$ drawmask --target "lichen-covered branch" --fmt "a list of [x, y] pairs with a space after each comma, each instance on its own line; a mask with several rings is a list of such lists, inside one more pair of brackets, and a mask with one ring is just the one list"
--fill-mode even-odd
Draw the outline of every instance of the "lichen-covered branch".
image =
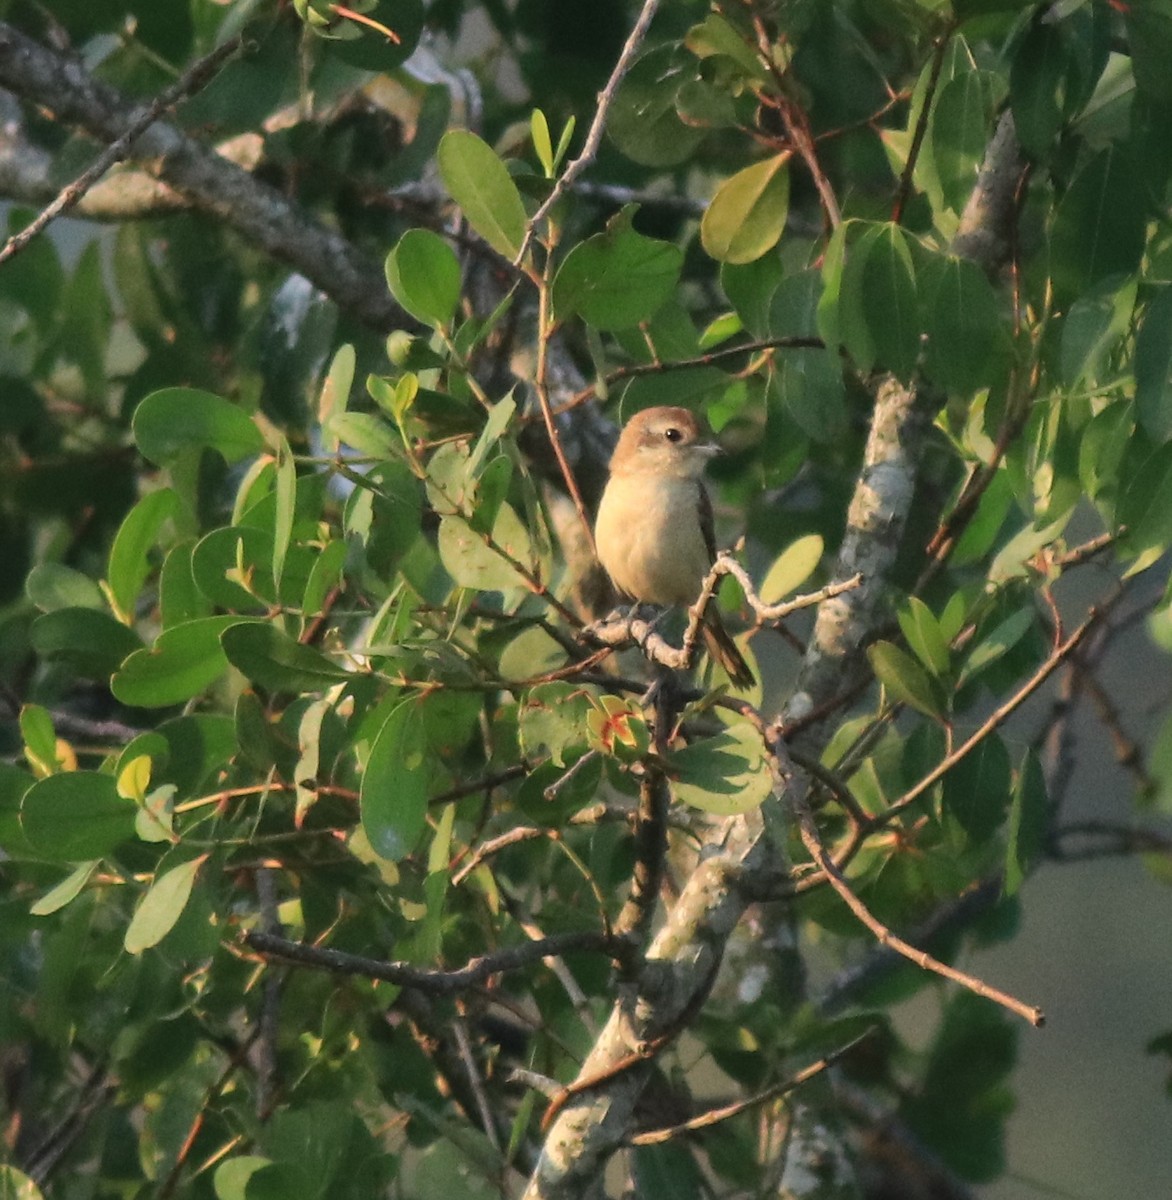
[[787, 720], [798, 720], [824, 707], [854, 686], [864, 666], [862, 652], [885, 605], [890, 576], [900, 546], [914, 491], [917, 465], [927, 420], [919, 405], [916, 389], [888, 376], [878, 388], [863, 464], [850, 507], [835, 574], [840, 581], [861, 575], [861, 585], [830, 598], [821, 605], [796, 691], [788, 705]]

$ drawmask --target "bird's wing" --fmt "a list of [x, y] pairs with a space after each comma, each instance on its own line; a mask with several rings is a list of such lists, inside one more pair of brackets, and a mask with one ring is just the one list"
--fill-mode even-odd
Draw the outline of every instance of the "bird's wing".
[[698, 482], [698, 512], [701, 529], [707, 551], [709, 564], [714, 562], [716, 557], [716, 548], [714, 526], [714, 516], [711, 500], [703, 484]]

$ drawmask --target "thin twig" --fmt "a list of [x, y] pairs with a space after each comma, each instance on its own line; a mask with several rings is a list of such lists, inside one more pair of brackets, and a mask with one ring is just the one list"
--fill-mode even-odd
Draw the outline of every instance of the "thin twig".
[[[756, 37], [755, 50], [773, 81], [776, 91], [770, 105], [778, 114], [784, 126], [789, 145], [801, 158], [809, 172], [819, 196], [827, 222], [832, 229], [837, 229], [842, 222], [841, 211], [831, 183], [819, 161], [806, 114], [793, 99], [784, 73], [780, 70], [772, 52], [772, 40], [764, 21], [751, 0], [745, 0]], [[766, 96], [760, 96], [764, 102], [770, 101]]]
[[452, 1027], [458, 1052], [463, 1062], [470, 1088], [476, 1104], [482, 1128], [499, 1156], [501, 1152], [496, 1126], [480, 1072], [473, 1054], [471, 1043], [462, 1017], [452, 1021]]
[[710, 1127], [788, 1093], [828, 1069], [872, 1035], [873, 1027], [826, 1056], [804, 1068], [795, 1075], [750, 1097], [719, 1108], [712, 1109], [672, 1126], [635, 1134], [629, 1140], [631, 1145], [652, 1145], [661, 1144], [683, 1134]]
[[789, 757], [800, 767], [808, 773], [833, 796], [855, 827], [865, 828], [873, 824], [873, 818], [863, 810], [844, 779], [839, 774], [823, 765], [819, 760], [797, 748], [791, 746], [786, 748]]
[[619, 86], [629, 70], [658, 8], [659, 0], [645, 0], [642, 9], [605, 86], [598, 96], [597, 106], [581, 152], [567, 167], [555, 184], [550, 194], [529, 220], [521, 246], [513, 263], [519, 267], [524, 259], [538, 226], [583, 172], [593, 163], [600, 147], [608, 115]]
[[592, 556], [596, 553], [592, 524], [580, 489], [565, 452], [554, 414], [549, 385], [549, 343], [553, 334], [554, 318], [552, 304], [554, 262], [552, 253], [547, 256], [545, 265], [538, 282], [538, 339], [535, 369], [535, 390], [547, 436], [567, 490], [582, 526], [586, 543]]
[[258, 930], [245, 933], [244, 942], [262, 955], [336, 973], [360, 975], [434, 994], [452, 994], [480, 985], [495, 975], [529, 965], [542, 959], [569, 952], [593, 950], [608, 953], [615, 948], [615, 940], [603, 932], [573, 931], [552, 935], [542, 941], [530, 941], [472, 959], [462, 967], [451, 970], [428, 970], [403, 962], [378, 960], [294, 941]]
[[1057, 647], [1032, 676], [1010, 699], [997, 708], [975, 732], [942, 760], [916, 784], [890, 805], [880, 819], [886, 823], [913, 804], [994, 731], [1036, 691], [1074, 652], [1101, 619], [1101, 612], [1093, 608], [1090, 614], [1061, 645]]
[[[1051, 856], [1063, 862], [1090, 860], [1103, 857], [1142, 854], [1172, 856], [1172, 837], [1159, 831], [1099, 821], [1089, 820], [1069, 823], [1056, 829], [1052, 836]], [[1084, 846], [1074, 850], [1065, 849], [1060, 843], [1070, 838], [1098, 839], [1101, 844]]]
[[41, 233], [52, 220], [75, 206], [109, 169], [126, 155], [132, 144], [147, 128], [180, 102], [207, 84], [226, 61], [240, 49], [243, 35], [236, 35], [197, 61], [173, 84], [160, 93], [133, 121], [121, 136], [107, 146], [84, 172], [63, 188], [35, 219], [8, 240], [0, 251], [0, 264], [13, 257]]
[[1056, 556], [1054, 560], [1056, 565], [1063, 568], [1079, 566], [1093, 559], [1116, 543], [1126, 530], [1125, 526], [1114, 530], [1108, 531], [1095, 537]]
[[[614, 368], [603, 376], [601, 382], [608, 389], [615, 384], [634, 378], [716, 365], [726, 360], [752, 354], [766, 355], [771, 351], [789, 349], [826, 349], [825, 342], [820, 337], [792, 335], [746, 342], [688, 358], [628, 364]], [[578, 407], [599, 395], [599, 382], [597, 379], [553, 409], [553, 415], [559, 416]]]
[[811, 855], [825, 874], [827, 880], [853, 913], [872, 933], [881, 944], [895, 950], [923, 969], [936, 973], [1002, 1006], [1038, 1027], [1044, 1024], [1044, 1015], [1041, 1009], [1026, 1004], [1014, 997], [944, 963], [900, 938], [871, 913], [854, 892], [830, 854], [825, 850], [809, 807], [795, 798], [794, 809], [802, 839]]
[[945, 54], [954, 29], [950, 27], [937, 39], [929, 78], [925, 91], [922, 105], [903, 172], [901, 176], [892, 212], [892, 221], [898, 225], [902, 220], [903, 212], [911, 192], [913, 175], [928, 127], [932, 106], [941, 75]]

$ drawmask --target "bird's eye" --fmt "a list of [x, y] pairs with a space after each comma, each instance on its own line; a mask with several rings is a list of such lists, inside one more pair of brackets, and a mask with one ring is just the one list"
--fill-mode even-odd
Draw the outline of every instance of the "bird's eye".
[[670, 442], [675, 443], [680, 441], [682, 437], [682, 433], [681, 430], [675, 427], [670, 427], [665, 430], [664, 437]]

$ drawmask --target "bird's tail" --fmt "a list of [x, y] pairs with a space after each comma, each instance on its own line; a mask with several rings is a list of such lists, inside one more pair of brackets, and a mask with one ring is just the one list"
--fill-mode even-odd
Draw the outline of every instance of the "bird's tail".
[[709, 653], [722, 667], [738, 689], [749, 689], [756, 683], [754, 674], [730, 635], [721, 622], [718, 614], [710, 610], [706, 616], [702, 627], [706, 645]]

